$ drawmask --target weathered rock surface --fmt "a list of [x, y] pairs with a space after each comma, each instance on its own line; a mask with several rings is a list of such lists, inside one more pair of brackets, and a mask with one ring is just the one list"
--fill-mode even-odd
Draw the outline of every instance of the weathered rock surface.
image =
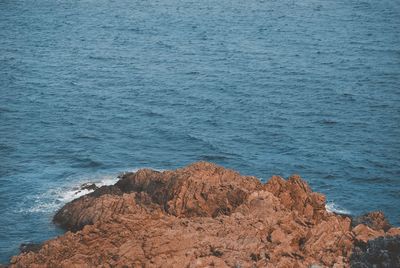
[[[12, 258], [11, 267], [226, 267], [309, 267], [313, 265], [323, 267], [348, 267], [353, 262], [368, 263], [369, 257], [365, 257], [366, 247], [382, 247], [381, 242], [374, 243], [370, 240], [382, 237], [388, 241], [400, 233], [400, 229], [391, 227], [379, 214], [367, 215], [353, 226], [349, 217], [327, 212], [325, 208], [325, 196], [312, 192], [307, 183], [298, 176], [292, 176], [288, 180], [275, 176], [264, 185], [255, 177], [242, 176], [235, 172], [209, 163], [199, 162], [178, 170], [161, 172], [145, 169], [123, 175], [115, 185], [102, 187], [65, 205], [54, 217], [54, 221], [69, 230], [64, 236], [45, 242], [38, 252], [27, 252]], [[390, 257], [390, 264], [396, 264], [397, 259]], [[392, 248], [392, 241], [382, 246]], [[354, 249], [356, 255], [351, 257]]]

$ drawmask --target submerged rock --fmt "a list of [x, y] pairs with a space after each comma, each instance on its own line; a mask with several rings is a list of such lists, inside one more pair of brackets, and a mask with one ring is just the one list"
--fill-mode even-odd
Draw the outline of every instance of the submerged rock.
[[58, 267], [95, 267], [99, 266], [116, 267], [209, 267], [346, 267], [350, 265], [354, 246], [366, 245], [372, 239], [382, 236], [390, 237], [400, 232], [398, 228], [388, 229], [383, 220], [372, 221], [372, 225], [363, 219], [357, 226], [352, 226], [352, 221], [349, 217], [332, 213], [325, 210], [325, 197], [312, 191], [305, 181], [296, 175], [286, 180], [280, 177], [274, 176], [266, 184], [262, 184], [256, 177], [242, 176], [236, 172], [205, 162], [199, 162], [178, 170], [161, 172], [148, 169], [142, 169], [135, 173], [125, 173], [114, 186], [104, 186], [67, 204], [57, 212], [53, 221], [70, 231], [55, 239], [45, 242], [38, 252], [27, 252], [12, 258], [11, 267], [51, 266]]

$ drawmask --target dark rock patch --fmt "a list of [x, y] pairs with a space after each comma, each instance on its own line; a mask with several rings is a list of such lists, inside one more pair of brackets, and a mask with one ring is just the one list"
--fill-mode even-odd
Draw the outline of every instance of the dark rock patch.
[[37, 252], [41, 249], [43, 244], [41, 243], [22, 243], [19, 248], [21, 253], [33, 252]]
[[352, 254], [350, 259], [350, 263], [351, 267], [358, 268], [367, 268], [371, 267], [381, 268], [393, 268], [400, 267], [400, 236], [394, 236], [392, 237], [380, 237], [373, 240], [370, 240], [366, 243], [356, 243]]

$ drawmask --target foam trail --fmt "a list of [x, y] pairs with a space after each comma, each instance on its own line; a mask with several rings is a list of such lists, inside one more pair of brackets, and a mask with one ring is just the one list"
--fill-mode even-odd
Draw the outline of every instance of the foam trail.
[[325, 208], [328, 212], [332, 212], [342, 214], [350, 215], [352, 213], [348, 210], [340, 207], [338, 205], [331, 201], [326, 203]]
[[90, 184], [94, 183], [98, 187], [115, 184], [118, 180], [117, 175], [108, 175], [95, 178], [84, 178], [80, 180], [74, 182], [74, 184], [67, 185], [60, 187], [54, 187], [43, 193], [26, 198], [29, 199], [23, 203], [33, 204], [29, 207], [18, 210], [18, 212], [39, 213], [46, 213], [53, 212], [60, 208], [64, 204], [89, 193], [93, 192], [93, 190], [81, 189], [81, 185], [86, 184]]
[[118, 176], [116, 175], [108, 175], [97, 178], [92, 178], [81, 180], [73, 185], [73, 186], [68, 187], [64, 187], [64, 189], [63, 190], [59, 189], [56, 190], [56, 199], [60, 201], [60, 202], [64, 204], [89, 193], [93, 192], [93, 190], [83, 189], [82, 190], [80, 186], [84, 184], [94, 184], [98, 187], [115, 184], [118, 180]]
[[[118, 175], [133, 172], [137, 172], [139, 168], [130, 169], [126, 169], [127, 171], [123, 173], [116, 173], [109, 175], [100, 175], [87, 176], [79, 178], [71, 178], [72, 183], [59, 187], [54, 187], [50, 189], [43, 193], [29, 197], [22, 203], [27, 204], [33, 204], [27, 208], [25, 206], [21, 206], [24, 208], [17, 209], [17, 212], [28, 213], [53, 213], [63, 205], [73, 200], [89, 193], [93, 192], [93, 190], [81, 189], [82, 184], [94, 184], [98, 187], [116, 184], [115, 183], [119, 180]], [[151, 168], [160, 172], [165, 170]]]

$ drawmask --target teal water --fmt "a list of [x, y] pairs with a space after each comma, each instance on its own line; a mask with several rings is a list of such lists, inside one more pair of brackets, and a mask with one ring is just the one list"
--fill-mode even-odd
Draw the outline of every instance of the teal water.
[[307, 179], [313, 189], [327, 194], [330, 209], [356, 214], [377, 209], [383, 210], [394, 224], [400, 225], [400, 1], [322, 1], [318, 0], [244, 1], [231, 0], [203, 1], [53, 0], [0, 0], [0, 262], [6, 263], [13, 254], [17, 254], [19, 243], [44, 241], [63, 232], [51, 224], [51, 217], [60, 206], [74, 197], [75, 187], [84, 182], [112, 183], [119, 172], [145, 167], [172, 169], [200, 160], [211, 161], [266, 180], [275, 173], [286, 177], [295, 172]]

